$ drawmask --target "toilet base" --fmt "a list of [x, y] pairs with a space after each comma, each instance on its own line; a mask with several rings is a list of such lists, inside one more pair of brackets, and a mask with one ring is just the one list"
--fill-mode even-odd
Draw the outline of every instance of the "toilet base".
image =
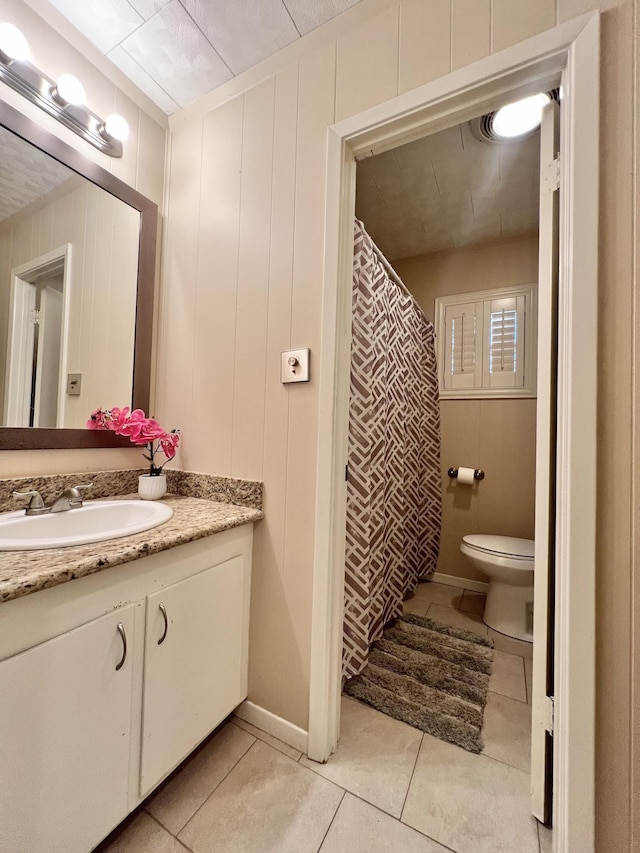
[[489, 627], [507, 636], [527, 642], [533, 642], [533, 586], [516, 586], [491, 579], [489, 585], [483, 617], [483, 622]]

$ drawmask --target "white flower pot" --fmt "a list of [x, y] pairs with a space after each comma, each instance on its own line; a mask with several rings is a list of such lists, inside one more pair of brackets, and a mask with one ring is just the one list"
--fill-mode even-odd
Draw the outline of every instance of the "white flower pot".
[[139, 482], [138, 493], [141, 498], [145, 500], [156, 500], [162, 498], [165, 494], [167, 490], [166, 474], [161, 474], [157, 476], [152, 476], [148, 474], [139, 475]]

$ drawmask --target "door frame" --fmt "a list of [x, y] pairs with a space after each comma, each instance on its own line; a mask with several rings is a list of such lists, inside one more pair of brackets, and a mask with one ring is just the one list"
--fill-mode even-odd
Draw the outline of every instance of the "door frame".
[[27, 334], [25, 326], [31, 306], [31, 295], [32, 279], [57, 262], [63, 264], [63, 298], [60, 343], [60, 362], [57, 401], [57, 427], [63, 427], [66, 398], [66, 384], [64, 380], [67, 369], [71, 296], [71, 273], [72, 243], [66, 243], [12, 269], [9, 311], [10, 318], [6, 352], [4, 421], [22, 420], [25, 405], [25, 389], [32, 359], [32, 338]]
[[[598, 229], [599, 13], [594, 11], [331, 126], [328, 131], [324, 283], [322, 317], [312, 621], [308, 754], [313, 760], [326, 761], [337, 745], [340, 726], [341, 667], [346, 497], [344, 475], [347, 451], [353, 233], [356, 159], [384, 151], [486, 112], [507, 95], [521, 96], [562, 84], [562, 97], [559, 307], [556, 566], [557, 574], [554, 764], [554, 842], [556, 850], [586, 853], [594, 849], [595, 769], [595, 564]], [[586, 336], [595, 343], [590, 349], [581, 345]]]

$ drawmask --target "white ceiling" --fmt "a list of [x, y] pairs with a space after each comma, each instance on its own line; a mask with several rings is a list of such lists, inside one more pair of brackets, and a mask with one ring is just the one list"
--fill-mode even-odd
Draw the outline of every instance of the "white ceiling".
[[4, 128], [0, 126], [0, 222], [18, 212], [73, 177], [75, 173], [49, 156]]
[[170, 114], [180, 109], [354, 5], [361, 0], [49, 0], [66, 18], [164, 111]]
[[357, 165], [356, 214], [387, 258], [391, 260], [533, 233], [538, 227], [539, 132], [519, 142], [495, 144], [479, 141], [472, 135], [468, 122], [361, 161]]

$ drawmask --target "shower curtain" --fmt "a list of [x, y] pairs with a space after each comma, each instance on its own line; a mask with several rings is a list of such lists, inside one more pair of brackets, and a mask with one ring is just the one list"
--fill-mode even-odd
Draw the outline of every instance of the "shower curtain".
[[363, 224], [356, 220], [355, 227], [347, 495], [346, 565], [343, 657], [343, 678], [351, 678], [365, 667], [370, 644], [381, 636], [385, 623], [402, 613], [403, 595], [414, 589], [419, 579], [434, 573], [437, 562], [441, 522], [440, 422], [433, 324], [428, 321], [411, 295], [389, 277]]

